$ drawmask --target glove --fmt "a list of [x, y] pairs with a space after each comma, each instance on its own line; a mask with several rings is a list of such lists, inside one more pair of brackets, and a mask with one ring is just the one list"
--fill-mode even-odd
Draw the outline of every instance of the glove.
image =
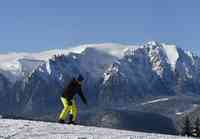
[[68, 105], [71, 106], [72, 106], [72, 101], [70, 100], [68, 100]]
[[87, 100], [86, 102], [85, 100], [84, 104], [88, 106]]

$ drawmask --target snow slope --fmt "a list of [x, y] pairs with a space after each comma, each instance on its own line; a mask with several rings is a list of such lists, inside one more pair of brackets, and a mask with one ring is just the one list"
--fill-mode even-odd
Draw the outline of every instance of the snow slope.
[[9, 138], [14, 139], [55, 139], [53, 138], [59, 139], [63, 138], [72, 139], [188, 139], [190, 138], [183, 137], [166, 135], [156, 134], [143, 133], [137, 132], [118, 130], [102, 128], [90, 127], [81, 126], [65, 125], [55, 123], [39, 122], [33, 121], [17, 120], [1, 119], [0, 120], [0, 139], [5, 139]]
[[163, 46], [165, 50], [166, 54], [168, 58], [169, 63], [170, 63], [173, 70], [175, 70], [176, 66], [176, 63], [179, 57], [178, 50], [177, 52], [177, 47], [174, 45], [167, 45], [163, 44]]

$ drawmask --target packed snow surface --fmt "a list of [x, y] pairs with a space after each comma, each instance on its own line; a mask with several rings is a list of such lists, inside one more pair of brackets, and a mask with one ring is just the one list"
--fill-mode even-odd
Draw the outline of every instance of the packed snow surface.
[[118, 130], [102, 128], [92, 127], [81, 126], [75, 125], [77, 126], [69, 125], [65, 124], [65, 125], [57, 123], [40, 122], [32, 121], [18, 120], [0, 119], [0, 139], [53, 139], [104, 139], [188, 139], [190, 138], [183, 137], [166, 135], [156, 134], [143, 133], [137, 132]]

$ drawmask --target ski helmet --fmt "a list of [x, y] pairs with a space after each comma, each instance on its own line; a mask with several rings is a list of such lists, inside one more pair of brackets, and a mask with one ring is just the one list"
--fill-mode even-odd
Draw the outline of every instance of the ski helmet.
[[84, 79], [84, 78], [80, 73], [77, 79], [79, 81], [83, 81]]

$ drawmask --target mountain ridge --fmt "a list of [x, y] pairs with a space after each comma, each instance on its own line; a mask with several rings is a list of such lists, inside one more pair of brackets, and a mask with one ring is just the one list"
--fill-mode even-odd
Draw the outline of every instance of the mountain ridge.
[[[58, 113], [63, 108], [59, 98], [62, 93], [64, 86], [74, 77], [81, 73], [85, 78], [83, 89], [86, 97], [89, 101], [89, 108], [85, 108], [77, 97], [77, 104], [83, 111], [94, 107], [119, 109], [122, 108], [127, 111], [134, 110], [148, 111], [161, 114], [174, 119], [177, 115], [177, 113], [191, 111], [189, 110], [194, 104], [198, 105], [195, 100], [200, 94], [198, 90], [200, 90], [200, 58], [197, 56], [173, 45], [168, 45], [156, 42], [150, 42], [135, 48], [130, 47], [128, 48], [123, 46], [118, 49], [116, 45], [109, 44], [109, 46], [105, 46], [100, 49], [91, 46], [89, 47], [79, 47], [71, 52], [67, 51], [51, 56], [47, 61], [24, 59], [22, 60], [24, 71], [23, 76], [10, 83], [10, 80], [6, 78], [5, 73], [0, 74], [4, 77], [0, 81], [0, 85], [7, 84], [8, 88], [0, 88], [0, 99], [6, 101], [2, 101], [0, 114], [20, 115], [28, 117], [44, 117], [47, 115]], [[192, 97], [187, 100], [188, 104], [181, 103], [185, 100], [183, 99], [177, 99], [161, 101], [153, 103], [147, 103], [158, 98], [162, 98], [181, 97]], [[146, 101], [146, 105], [137, 105], [137, 102], [141, 102], [145, 104]], [[164, 104], [157, 106], [156, 103]], [[172, 103], [174, 107], [169, 107]], [[119, 57], [115, 56], [120, 53]], [[8, 110], [4, 108], [8, 106]], [[12, 76], [9, 76], [12, 81]]]

